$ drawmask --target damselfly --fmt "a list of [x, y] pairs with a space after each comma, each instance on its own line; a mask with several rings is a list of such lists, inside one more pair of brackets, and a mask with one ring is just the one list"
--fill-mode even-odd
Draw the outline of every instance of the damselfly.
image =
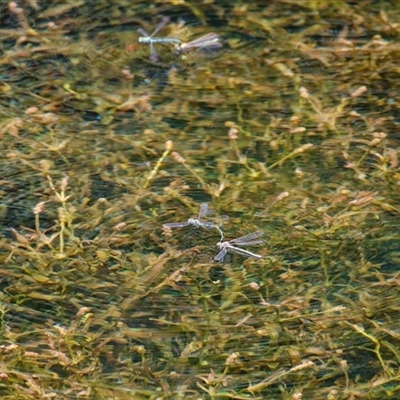
[[181, 43], [176, 45], [175, 47], [178, 52], [186, 52], [195, 49], [200, 49], [211, 50], [220, 48], [222, 45], [221, 37], [217, 34], [212, 32], [186, 43]]
[[171, 43], [177, 46], [181, 45], [181, 40], [176, 38], [156, 37], [153, 36], [162, 29], [169, 21], [169, 17], [163, 17], [163, 18], [151, 35], [150, 35], [143, 29], [139, 27], [138, 31], [142, 36], [138, 38], [139, 43], [150, 44], [150, 59], [153, 61], [157, 61], [158, 57], [154, 47], [154, 43]]
[[211, 221], [202, 221], [202, 218], [208, 214], [209, 210], [207, 203], [201, 203], [200, 208], [199, 214], [197, 218], [190, 218], [186, 221], [182, 222], [175, 222], [162, 224], [164, 228], [181, 228], [186, 227], [191, 225], [195, 227], [201, 227], [207, 229], [213, 229], [213, 228], [217, 229], [221, 236], [220, 243], [225, 238], [221, 229]]
[[214, 258], [215, 261], [222, 261], [228, 252], [233, 252], [241, 255], [246, 257], [260, 259], [262, 258], [262, 256], [243, 249], [235, 246], [239, 246], [256, 245], [264, 243], [262, 240], [254, 240], [263, 235], [263, 232], [259, 231], [254, 232], [242, 237], [228, 241], [222, 242], [217, 243], [217, 247], [220, 247], [220, 251]]

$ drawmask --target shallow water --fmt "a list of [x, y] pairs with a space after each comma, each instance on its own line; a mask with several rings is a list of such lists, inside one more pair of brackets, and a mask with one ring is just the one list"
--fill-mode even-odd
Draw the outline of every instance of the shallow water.
[[[0, 104], [2, 149], [0, 221], [2, 369], [0, 373], [0, 392], [2, 399], [73, 398], [104, 399], [397, 399], [399, 395], [398, 307], [399, 221], [398, 48], [400, 16], [398, 2], [305, 1], [241, 2], [194, 2], [158, 1], [153, 4], [120, 1], [72, 2], [30, 0], [1, 6]], [[259, 260], [229, 252], [222, 263], [214, 262], [220, 238], [218, 230], [190, 226], [168, 230], [161, 225], [196, 218], [203, 201], [215, 212], [203, 217], [221, 228], [227, 241], [261, 229], [265, 243], [243, 248], [264, 257]], [[155, 44], [158, 61], [149, 60], [149, 46], [138, 42], [138, 27], [151, 33], [164, 15], [172, 21], [156, 35], [177, 38], [186, 42], [213, 31], [223, 38], [223, 48], [178, 54], [170, 44]]]

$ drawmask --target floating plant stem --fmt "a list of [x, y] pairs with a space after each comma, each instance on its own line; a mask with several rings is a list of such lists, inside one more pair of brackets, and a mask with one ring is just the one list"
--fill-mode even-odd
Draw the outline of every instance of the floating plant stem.
[[59, 206], [58, 211], [58, 215], [60, 227], [59, 242], [59, 254], [60, 258], [65, 256], [64, 249], [64, 238], [65, 226], [67, 219], [67, 214], [64, 208]]
[[352, 328], [358, 333], [359, 333], [373, 342], [375, 346], [375, 350], [372, 350], [376, 355], [384, 371], [389, 372], [388, 367], [383, 360], [380, 349], [381, 349], [381, 344], [379, 340], [375, 337], [365, 332], [364, 328], [362, 326], [355, 324], [348, 323], [347, 321], [344, 321], [344, 323]]
[[40, 202], [33, 208], [33, 212], [35, 216], [35, 229], [38, 234], [42, 233], [41, 232], [40, 225], [40, 213], [42, 213], [44, 209], [45, 205], [45, 202]]
[[153, 170], [149, 173], [143, 186], [143, 188], [147, 188], [150, 183], [155, 177], [162, 164], [165, 159], [170, 153], [173, 147], [173, 143], [170, 139], [169, 141], [167, 141], [165, 146], [166, 148], [164, 152], [160, 158], [157, 162]]
[[313, 144], [309, 143], [308, 143], [296, 149], [290, 153], [279, 160], [268, 167], [265, 169], [268, 171], [279, 165], [280, 165], [285, 161], [291, 158], [296, 155], [304, 152], [309, 149], [313, 147]]
[[185, 159], [178, 153], [176, 152], [172, 152], [172, 154], [171, 154], [175, 160], [181, 164], [197, 179], [204, 189], [208, 191], [208, 186], [204, 180], [187, 164]]

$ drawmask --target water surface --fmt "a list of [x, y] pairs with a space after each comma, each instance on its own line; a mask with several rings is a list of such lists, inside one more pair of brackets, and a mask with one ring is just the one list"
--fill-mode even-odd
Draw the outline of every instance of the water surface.
[[[3, 399], [302, 399], [398, 399], [400, 365], [398, 317], [399, 216], [398, 51], [400, 12], [398, 1], [285, 1], [221, 2], [177, 1], [135, 2], [121, 1], [72, 2], [28, 0], [1, 5], [0, 136], [2, 142], [0, 219], [2, 371], [0, 377], [0, 393]], [[260, 230], [265, 243], [247, 248], [263, 258], [253, 259], [229, 252], [222, 263], [214, 262], [221, 234], [215, 229], [190, 226], [168, 230], [161, 225], [196, 218], [204, 201], [215, 214], [203, 216], [221, 228], [227, 241]], [[214, 31], [224, 40], [222, 48], [178, 54], [172, 44], [156, 44], [157, 61], [150, 61], [149, 45], [138, 42], [138, 27], [151, 33], [164, 15], [171, 20], [157, 35], [188, 41]]]

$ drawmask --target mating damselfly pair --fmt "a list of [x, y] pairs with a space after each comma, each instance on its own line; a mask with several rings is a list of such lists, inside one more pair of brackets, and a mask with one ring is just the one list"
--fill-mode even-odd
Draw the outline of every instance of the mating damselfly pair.
[[150, 59], [153, 61], [157, 61], [158, 57], [154, 47], [154, 43], [167, 43], [174, 44], [177, 52], [181, 53], [189, 51], [193, 49], [217, 49], [222, 47], [222, 41], [220, 36], [212, 32], [207, 34], [187, 43], [183, 43], [180, 39], [176, 38], [160, 37], [154, 37], [169, 21], [169, 17], [164, 17], [150, 36], [144, 29], [140, 28], [139, 27], [138, 31], [142, 36], [138, 38], [139, 43], [149, 44], [150, 48]]
[[257, 231], [241, 237], [228, 241], [224, 241], [224, 235], [220, 227], [211, 221], [204, 221], [203, 218], [207, 215], [209, 210], [207, 203], [201, 203], [198, 218], [190, 218], [186, 221], [166, 223], [162, 226], [167, 229], [180, 228], [189, 227], [187, 226], [201, 227], [207, 229], [217, 229], [220, 234], [220, 240], [216, 245], [220, 250], [218, 254], [214, 258], [215, 261], [223, 261], [228, 252], [232, 252], [249, 258], [262, 259], [261, 255], [249, 251], [241, 248], [241, 246], [258, 245], [264, 242], [261, 240], [255, 240], [263, 235], [263, 232]]

